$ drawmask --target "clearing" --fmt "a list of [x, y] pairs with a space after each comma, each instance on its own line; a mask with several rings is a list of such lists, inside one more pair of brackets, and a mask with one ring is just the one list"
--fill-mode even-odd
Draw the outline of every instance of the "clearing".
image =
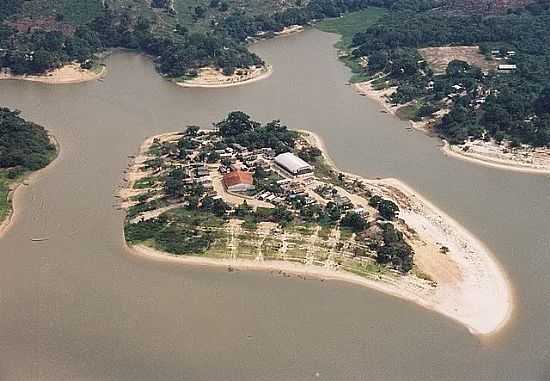
[[488, 72], [492, 70], [496, 70], [498, 63], [497, 61], [487, 60], [485, 56], [479, 52], [479, 46], [449, 46], [445, 47], [433, 47], [418, 49], [419, 54], [424, 58], [433, 70], [435, 74], [444, 74], [449, 63], [454, 60], [459, 60], [464, 61], [471, 65], [479, 67], [484, 72]]

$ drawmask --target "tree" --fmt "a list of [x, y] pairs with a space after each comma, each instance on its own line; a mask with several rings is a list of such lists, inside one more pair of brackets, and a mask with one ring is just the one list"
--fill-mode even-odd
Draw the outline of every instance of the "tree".
[[192, 125], [186, 128], [185, 133], [186, 135], [194, 137], [197, 136], [198, 133], [201, 127]]
[[393, 220], [397, 215], [399, 211], [399, 208], [393, 201], [383, 199], [378, 205], [378, 210], [381, 216], [384, 218], [389, 220]]
[[253, 131], [255, 128], [260, 126], [260, 124], [251, 120], [250, 116], [240, 111], [235, 111], [230, 113], [224, 120], [214, 125], [216, 126], [223, 137], [229, 137], [238, 135], [249, 131]]
[[53, 158], [56, 151], [55, 146], [51, 143], [47, 132], [43, 127], [27, 121], [20, 117], [20, 112], [11, 110], [7, 108], [0, 108], [0, 169], [5, 168], [15, 168], [19, 167], [28, 170], [36, 170], [45, 167]]
[[341, 225], [349, 228], [356, 232], [362, 231], [368, 227], [367, 221], [359, 214], [355, 212], [348, 212], [341, 220]]
[[467, 62], [460, 60], [452, 60], [448, 65], [446, 69], [446, 72], [447, 76], [452, 77], [462, 75], [468, 72], [471, 68], [471, 67]]
[[194, 9], [194, 17], [199, 18], [201, 18], [205, 16], [207, 10], [205, 7], [201, 6], [196, 6]]

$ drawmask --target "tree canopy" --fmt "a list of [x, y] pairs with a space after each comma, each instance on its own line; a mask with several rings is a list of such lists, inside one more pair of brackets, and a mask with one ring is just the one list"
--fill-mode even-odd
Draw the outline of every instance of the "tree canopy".
[[36, 170], [45, 167], [52, 159], [55, 154], [55, 146], [51, 144], [47, 131], [42, 127], [31, 122], [26, 121], [20, 117], [20, 112], [11, 110], [7, 108], [0, 108], [0, 169], [14, 168], [21, 168], [25, 170]]

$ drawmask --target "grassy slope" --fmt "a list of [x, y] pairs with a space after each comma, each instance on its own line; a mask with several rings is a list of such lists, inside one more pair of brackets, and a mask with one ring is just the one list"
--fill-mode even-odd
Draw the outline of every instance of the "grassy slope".
[[[352, 47], [351, 44], [354, 33], [363, 31], [376, 22], [387, 13], [387, 10], [381, 8], [371, 7], [364, 10], [347, 14], [339, 18], [324, 20], [316, 24], [317, 29], [327, 32], [341, 34], [341, 40], [334, 46], [344, 53], [349, 53]], [[369, 78], [363, 72], [362, 68], [359, 64], [358, 59], [354, 59], [346, 55], [342, 60], [354, 73], [350, 82], [361, 82]]]

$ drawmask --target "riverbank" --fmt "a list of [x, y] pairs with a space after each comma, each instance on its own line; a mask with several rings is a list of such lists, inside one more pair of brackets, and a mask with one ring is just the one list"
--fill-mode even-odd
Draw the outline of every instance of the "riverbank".
[[[506, 170], [536, 174], [550, 174], [550, 149], [544, 148], [529, 148], [525, 147], [512, 149], [503, 144], [497, 144], [493, 141], [474, 140], [461, 145], [451, 145], [444, 138], [441, 150], [448, 156], [480, 165]], [[396, 117], [399, 109], [406, 106], [398, 106], [391, 103], [388, 97], [396, 90], [396, 86], [380, 90], [374, 88], [372, 81], [354, 83], [354, 88], [359, 94], [375, 101], [382, 107], [383, 111]], [[411, 127], [427, 134], [433, 135], [432, 125], [448, 111], [443, 109], [437, 113], [434, 118], [425, 118], [421, 121], [408, 120]]]
[[8, 212], [0, 222], [0, 239], [11, 225], [13, 221], [16, 209], [16, 194], [22, 185], [28, 186], [42, 173], [47, 169], [49, 169], [52, 165], [60, 157], [61, 151], [59, 143], [53, 135], [49, 135], [51, 143], [54, 144], [56, 151], [55, 155], [47, 166], [36, 171], [26, 173], [19, 178], [9, 183], [8, 187], [8, 191], [6, 195], [6, 201], [8, 205]]
[[51, 71], [42, 75], [15, 75], [5, 71], [0, 71], [0, 80], [22, 80], [55, 85], [60, 84], [65, 84], [80, 83], [99, 79], [105, 76], [107, 72], [106, 66], [101, 65], [94, 70], [81, 69], [79, 64], [73, 63]]
[[482, 140], [474, 140], [461, 145], [451, 145], [445, 141], [442, 148], [443, 152], [449, 156], [470, 162], [490, 167], [526, 173], [539, 174], [550, 174], [550, 149], [546, 148], [508, 148], [504, 145], [500, 145], [493, 142], [486, 142]]
[[180, 81], [175, 81], [176, 84], [183, 87], [194, 88], [224, 88], [244, 85], [256, 82], [267, 78], [272, 74], [273, 70], [269, 64], [265, 66], [257, 67], [253, 67], [245, 69], [240, 68], [235, 70], [234, 74], [228, 76], [223, 74], [222, 70], [211, 67], [199, 68], [197, 77]]
[[[436, 292], [424, 296], [421, 305], [447, 316], [467, 326], [473, 334], [488, 335], [496, 332], [508, 322], [513, 310], [513, 292], [506, 274], [500, 266], [493, 253], [470, 232], [406, 184], [396, 179], [371, 180], [343, 172], [348, 176], [368, 183], [382, 190], [384, 195], [393, 199], [401, 208], [400, 216], [408, 226], [415, 230], [424, 243], [437, 243], [437, 246], [449, 248], [447, 254], [438, 253], [432, 249], [424, 258], [417, 258], [417, 265], [437, 282]], [[309, 132], [310, 141], [322, 150], [328, 162], [334, 170], [338, 170], [331, 159], [321, 138], [316, 134]], [[422, 245], [413, 245], [417, 254]]]
[[[257, 260], [237, 258], [217, 258], [202, 256], [177, 256], [140, 245], [131, 246], [139, 255], [151, 255], [155, 258], [197, 265], [225, 266], [245, 270], [271, 270], [324, 279], [335, 279], [365, 286], [411, 301], [448, 317], [464, 325], [474, 334], [485, 335], [497, 332], [509, 319], [513, 308], [511, 287], [491, 252], [469, 232], [405, 184], [394, 179], [370, 180], [351, 174], [339, 171], [330, 157], [322, 140], [312, 132], [300, 131], [306, 138], [309, 144], [322, 150], [326, 162], [334, 173], [343, 173], [347, 178], [364, 182], [372, 193], [392, 199], [401, 208], [400, 217], [407, 228], [404, 233], [416, 254], [414, 275], [402, 275], [394, 273], [377, 273], [367, 276], [357, 275], [340, 266], [332, 267], [297, 263], [279, 260]], [[127, 187], [119, 194], [124, 201], [138, 193], [132, 185], [146, 174], [136, 168], [148, 159], [146, 152], [153, 141], [168, 141], [177, 138], [176, 133], [168, 133], [146, 139], [127, 173]], [[353, 199], [359, 196], [349, 194]], [[130, 204], [122, 204], [126, 209]]]

